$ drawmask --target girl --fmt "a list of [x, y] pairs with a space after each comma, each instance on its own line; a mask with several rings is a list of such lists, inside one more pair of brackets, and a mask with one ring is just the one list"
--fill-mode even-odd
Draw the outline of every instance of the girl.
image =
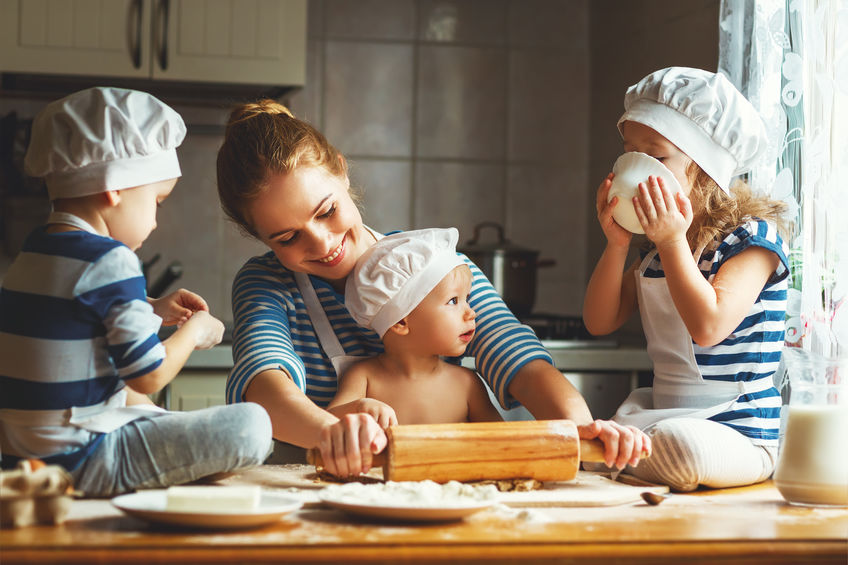
[[[384, 352], [379, 334], [357, 325], [345, 306], [344, 285], [358, 258], [382, 236], [365, 226], [352, 197], [345, 159], [316, 129], [292, 116], [286, 108], [268, 99], [255, 104], [240, 105], [232, 113], [218, 157], [218, 191], [225, 212], [245, 231], [272, 249], [269, 253], [249, 260], [237, 275], [233, 290], [234, 332], [234, 367], [227, 381], [228, 402], [254, 401], [265, 407], [271, 417], [274, 438], [301, 447], [319, 447], [328, 472], [344, 476], [369, 470], [372, 456], [386, 445], [386, 434], [364, 408], [338, 418], [324, 409], [336, 393], [338, 376], [355, 360]], [[650, 450], [640, 431], [608, 421], [593, 421], [583, 398], [552, 364], [551, 358], [531, 330], [517, 321], [478, 268], [465, 258], [473, 276], [470, 305], [477, 313], [477, 331], [466, 352], [476, 359], [476, 367], [505, 406], [523, 403], [537, 418], [570, 418], [577, 421], [582, 438], [599, 437], [606, 445], [606, 461], [619, 467], [637, 461], [643, 449]]]
[[748, 170], [765, 150], [765, 131], [758, 113], [724, 76], [697, 69], [676, 67], [655, 71], [627, 90], [624, 113], [618, 123], [625, 151], [643, 152], [663, 162], [683, 189], [674, 195], [662, 180], [652, 176], [639, 185], [632, 204], [650, 245], [626, 271], [625, 263], [632, 234], [614, 222], [613, 209], [629, 203], [606, 199], [614, 176], [609, 174], [597, 191], [598, 217], [608, 242], [588, 284], [583, 319], [592, 334], [607, 334], [621, 327], [638, 304], [654, 370], [653, 387], [634, 391], [619, 409], [613, 420], [642, 428], [651, 439], [654, 455], [631, 473], [650, 481], [666, 484], [679, 491], [690, 491], [699, 486], [725, 487], [749, 484], [767, 479], [775, 463], [781, 399], [771, 379], [779, 363], [783, 341], [788, 269], [786, 248], [778, 232], [784, 205], [752, 194], [747, 186], [739, 182], [730, 190], [731, 178]]

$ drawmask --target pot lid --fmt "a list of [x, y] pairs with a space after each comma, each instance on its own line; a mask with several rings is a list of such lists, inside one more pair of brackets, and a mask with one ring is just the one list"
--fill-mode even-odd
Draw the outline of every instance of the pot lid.
[[[480, 223], [475, 226], [472, 238], [463, 244], [459, 251], [465, 253], [475, 253], [486, 252], [491, 253], [495, 252], [518, 253], [538, 253], [537, 251], [514, 244], [504, 236], [504, 229], [498, 222], [486, 221]], [[481, 242], [481, 232], [486, 228], [490, 228], [496, 231], [496, 236], [494, 241]]]

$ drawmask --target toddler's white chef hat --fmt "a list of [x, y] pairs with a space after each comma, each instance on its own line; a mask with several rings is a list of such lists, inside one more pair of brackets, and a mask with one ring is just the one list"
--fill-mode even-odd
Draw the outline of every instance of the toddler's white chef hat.
[[690, 157], [728, 194], [732, 178], [749, 170], [765, 152], [767, 143], [766, 129], [759, 113], [724, 75], [687, 67], [670, 67], [653, 72], [627, 89], [624, 101], [625, 111], [617, 123], [620, 133], [624, 121], [635, 121], [650, 127], [662, 135]]
[[110, 190], [118, 190], [172, 179], [181, 176], [176, 150], [185, 137], [185, 124], [177, 112], [150, 94], [138, 91], [111, 87], [95, 87], [77, 92], [47, 105], [33, 120], [31, 140], [25, 159], [25, 171], [32, 176], [45, 178], [50, 199], [78, 197]]
[[439, 229], [434, 228], [402, 232], [384, 237], [374, 244], [361, 256], [346, 283], [345, 303], [352, 317], [362, 326], [373, 329], [382, 337], [391, 327], [410, 313], [441, 281], [451, 270], [464, 263], [456, 251], [458, 232], [455, 228]]

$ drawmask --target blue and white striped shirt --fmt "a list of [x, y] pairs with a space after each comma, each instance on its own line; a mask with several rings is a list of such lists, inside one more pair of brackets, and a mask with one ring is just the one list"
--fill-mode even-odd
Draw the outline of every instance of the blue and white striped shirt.
[[[720, 343], [709, 347], [702, 347], [692, 342], [696, 361], [705, 382], [713, 381], [732, 382], [767, 380], [761, 392], [740, 395], [730, 408], [710, 419], [727, 425], [751, 439], [755, 445], [777, 446], [781, 401], [780, 393], [773, 385], [773, 376], [778, 367], [784, 342], [785, 318], [788, 284], [788, 249], [773, 224], [762, 220], [754, 219], [738, 227], [720, 242], [704, 252], [699, 260], [699, 270], [711, 284], [724, 261], [751, 247], [763, 247], [779, 256], [780, 264], [760, 293], [749, 312], [735, 330]], [[644, 277], [657, 278], [665, 276], [657, 254], [644, 272]]]
[[[284, 369], [296, 385], [317, 405], [324, 407], [331, 401], [337, 391], [337, 376], [331, 362], [321, 347], [293, 273], [282, 266], [271, 251], [248, 261], [236, 276], [233, 289], [234, 333], [233, 353], [234, 365], [227, 382], [227, 402], [232, 403], [243, 401], [246, 388], [257, 374], [268, 369]], [[515, 373], [528, 362], [537, 359], [553, 361], [531, 329], [519, 323], [481, 271], [466, 257], [460, 254], [473, 273], [470, 305], [476, 313], [476, 333], [465, 354], [475, 358], [477, 371], [483, 376], [503, 406], [511, 408], [519, 404], [508, 394], [508, 386]], [[382, 343], [375, 331], [357, 326], [344, 304], [344, 296], [338, 293], [326, 282], [316, 277], [309, 278], [346, 355], [372, 357], [384, 351]]]
[[96, 447], [103, 435], [68, 424], [70, 408], [90, 407], [94, 411], [125, 386], [125, 381], [152, 371], [162, 363], [166, 351], [156, 335], [161, 322], [146, 299], [145, 281], [136, 255], [125, 245], [113, 239], [82, 231], [72, 231], [50, 234], [41, 226], [28, 237], [21, 252], [9, 269], [0, 288], [0, 446], [4, 467], [18, 458], [38, 458], [73, 469]]

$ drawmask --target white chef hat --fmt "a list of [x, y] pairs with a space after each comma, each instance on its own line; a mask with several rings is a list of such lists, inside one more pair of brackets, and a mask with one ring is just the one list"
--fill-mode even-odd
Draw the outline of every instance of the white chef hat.
[[25, 159], [25, 167], [28, 174], [45, 178], [50, 198], [71, 198], [112, 190], [118, 190], [172, 179], [181, 176], [176, 150], [185, 137], [185, 124], [177, 112], [147, 92], [108, 87], [95, 87], [77, 92], [47, 105], [33, 120], [31, 140]]
[[766, 129], [759, 113], [724, 75], [687, 67], [670, 67], [653, 72], [627, 90], [624, 102], [625, 111], [617, 123], [620, 132], [624, 121], [635, 121], [650, 127], [666, 138], [692, 159], [728, 194], [732, 178], [749, 170], [765, 152], [767, 141]]
[[464, 263], [456, 251], [458, 232], [455, 228], [441, 229], [425, 229], [402, 232], [384, 237], [372, 246], [361, 256], [346, 283], [345, 303], [351, 315], [360, 325], [373, 329], [382, 337], [391, 327], [410, 313], [439, 283], [451, 270]]

